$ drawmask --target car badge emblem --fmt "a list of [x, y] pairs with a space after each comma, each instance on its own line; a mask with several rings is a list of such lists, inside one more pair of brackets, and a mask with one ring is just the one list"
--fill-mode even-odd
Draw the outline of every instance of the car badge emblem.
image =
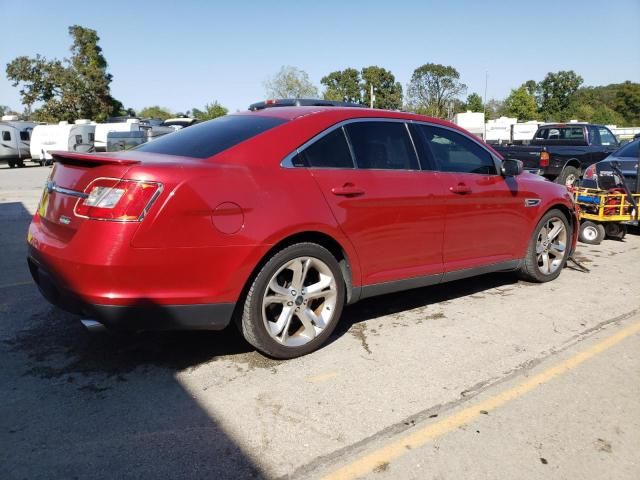
[[70, 224], [71, 220], [69, 217], [62, 215], [59, 219], [60, 223], [66, 225]]

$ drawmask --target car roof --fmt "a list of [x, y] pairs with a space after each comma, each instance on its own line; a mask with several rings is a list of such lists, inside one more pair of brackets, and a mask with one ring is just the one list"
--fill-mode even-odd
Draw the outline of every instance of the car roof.
[[407, 112], [356, 107], [340, 107], [332, 106], [328, 107], [320, 106], [299, 106], [297, 107], [282, 107], [240, 112], [233, 115], [242, 115], [272, 117], [279, 118], [286, 120], [294, 120], [301, 117], [312, 115], [340, 117], [338, 121], [359, 118], [386, 118], [408, 120], [427, 122], [453, 127], [459, 129], [457, 125], [445, 120]]

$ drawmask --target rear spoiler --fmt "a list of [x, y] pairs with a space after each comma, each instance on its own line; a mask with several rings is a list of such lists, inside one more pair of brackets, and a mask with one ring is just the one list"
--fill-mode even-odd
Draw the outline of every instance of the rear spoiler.
[[70, 164], [79, 163], [95, 165], [95, 166], [108, 164], [115, 165], [130, 165], [140, 163], [140, 160], [133, 160], [129, 158], [123, 158], [113, 155], [115, 154], [95, 153], [85, 153], [61, 151], [53, 151], [50, 152], [53, 159], [57, 162], [65, 164]]

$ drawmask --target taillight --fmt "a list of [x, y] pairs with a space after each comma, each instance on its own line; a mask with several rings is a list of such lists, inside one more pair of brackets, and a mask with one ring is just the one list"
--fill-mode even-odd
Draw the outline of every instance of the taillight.
[[140, 221], [153, 202], [161, 192], [162, 184], [154, 182], [105, 178], [99, 178], [90, 183], [84, 191], [88, 196], [77, 201], [74, 211], [76, 216], [92, 219], [119, 221]]
[[549, 165], [549, 161], [550, 157], [548, 152], [544, 151], [540, 153], [540, 166], [543, 167], [548, 167]]
[[596, 168], [595, 164], [591, 164], [584, 172], [583, 177], [585, 179], [593, 180], [596, 176]]

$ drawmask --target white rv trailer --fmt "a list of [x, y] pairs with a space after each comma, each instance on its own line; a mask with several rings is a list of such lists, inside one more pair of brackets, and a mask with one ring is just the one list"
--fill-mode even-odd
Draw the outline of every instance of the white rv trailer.
[[140, 131], [140, 120], [136, 118], [128, 118], [123, 122], [115, 122], [96, 124], [95, 127], [95, 150], [99, 152], [103, 152], [107, 150], [107, 141], [109, 133], [116, 132], [135, 132]]
[[6, 161], [11, 169], [17, 166], [24, 167], [24, 160], [30, 157], [29, 145], [32, 131], [36, 125], [34, 122], [20, 121], [16, 115], [6, 115], [1, 117], [0, 126], [0, 162]]
[[66, 120], [54, 125], [37, 125], [32, 132], [30, 150], [32, 159], [43, 165], [52, 163], [52, 157], [50, 152], [58, 150], [61, 151], [69, 151], [90, 152], [94, 151], [94, 144], [96, 124], [91, 124], [89, 120], [76, 120], [74, 124], [69, 124]]
[[116, 138], [119, 132], [143, 132], [144, 141], [149, 141], [157, 137], [165, 134], [174, 132], [175, 128], [170, 126], [158, 125], [152, 125], [145, 121], [135, 118], [128, 118], [123, 122], [113, 122], [95, 125], [95, 150], [100, 152], [109, 151], [108, 146], [110, 137]]

